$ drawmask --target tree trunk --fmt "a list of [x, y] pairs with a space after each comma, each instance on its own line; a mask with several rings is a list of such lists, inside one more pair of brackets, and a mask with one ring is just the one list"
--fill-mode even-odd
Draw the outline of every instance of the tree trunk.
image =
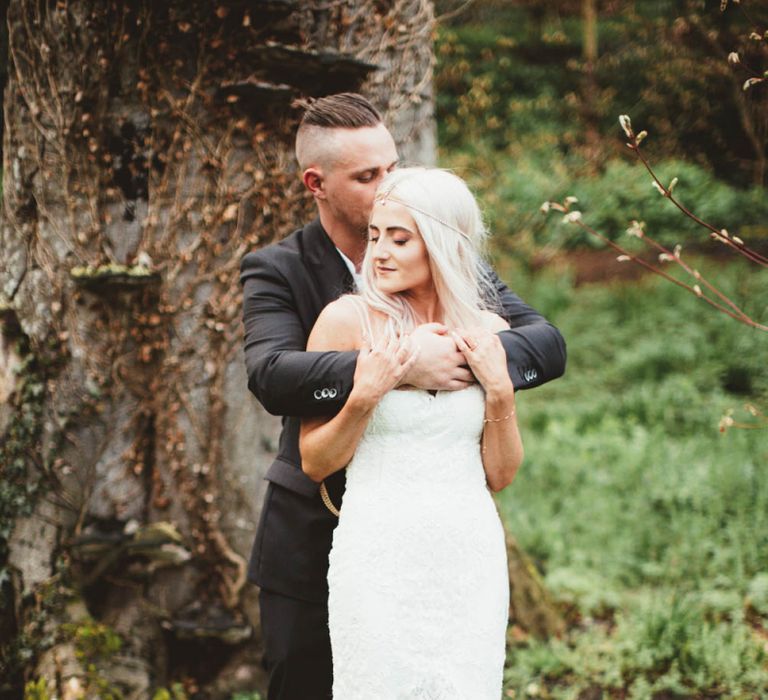
[[595, 0], [582, 0], [583, 41], [583, 58], [588, 65], [594, 65], [598, 56], [597, 14]]
[[510, 584], [510, 623], [517, 626], [526, 633], [542, 639], [554, 636], [561, 636], [565, 630], [565, 624], [563, 619], [549, 595], [533, 562], [519, 546], [513, 536], [507, 533], [506, 538]]
[[582, 0], [582, 57], [584, 62], [582, 84], [582, 116], [585, 127], [584, 139], [586, 148], [586, 158], [591, 163], [593, 171], [597, 171], [599, 167], [598, 162], [602, 150], [597, 107], [598, 88], [595, 76], [595, 67], [598, 57], [598, 33], [596, 0]]
[[280, 420], [266, 414], [247, 390], [242, 351], [239, 263], [243, 254], [288, 233], [312, 214], [293, 165], [294, 97], [362, 88], [384, 111], [406, 160], [434, 161], [431, 84], [432, 9], [429, 0], [317, 2], [210, 3], [203, 0], [133, 0], [50, 2], [11, 0], [8, 6], [9, 77], [5, 92], [3, 217], [0, 223], [0, 425], [3, 486], [0, 492], [0, 635], [6, 641], [0, 657], [0, 697], [17, 698], [25, 683], [32, 696], [147, 698], [179, 681], [188, 695], [217, 698], [261, 686], [255, 591], [245, 585], [245, 568], [263, 494], [263, 474], [275, 452]]
[[239, 263], [244, 253], [287, 233], [311, 215], [293, 165], [294, 98], [363, 87], [393, 119], [398, 139], [431, 132], [431, 6], [426, 2], [383, 4], [375, 2], [214, 4], [201, 0], [44, 3], [12, 0], [8, 6], [9, 78], [5, 93], [4, 214], [0, 231], [3, 335], [0, 347], [4, 478], [10, 486], [1, 493], [2, 638], [17, 637], [3, 652], [3, 693], [15, 698], [26, 680], [61, 696], [107, 696], [112, 688], [128, 698], [150, 698], [151, 690], [182, 680], [187, 691], [219, 698], [260, 684], [253, 630], [258, 618], [253, 590], [245, 587], [245, 566], [262, 498], [263, 474], [274, 452], [279, 420], [265, 414], [247, 391], [241, 347]]

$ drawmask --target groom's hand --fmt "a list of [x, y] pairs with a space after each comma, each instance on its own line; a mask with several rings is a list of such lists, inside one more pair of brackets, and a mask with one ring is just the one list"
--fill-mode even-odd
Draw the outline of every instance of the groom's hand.
[[410, 335], [412, 346], [419, 349], [415, 361], [400, 381], [399, 386], [408, 385], [427, 390], [461, 390], [476, 381], [466, 364], [466, 358], [458, 349], [446, 326], [436, 323], [419, 325]]

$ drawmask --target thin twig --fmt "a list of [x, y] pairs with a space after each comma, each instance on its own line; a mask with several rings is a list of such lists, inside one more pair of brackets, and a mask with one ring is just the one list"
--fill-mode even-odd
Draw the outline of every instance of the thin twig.
[[[674, 277], [657, 267], [639, 258], [582, 222], [578, 220], [577, 225], [606, 243], [614, 249], [649, 270], [675, 284], [687, 290], [710, 305], [738, 321], [764, 331], [768, 331], [768, 326], [758, 323], [737, 307], [736, 313], [716, 302], [703, 294], [698, 292], [693, 287]], [[731, 301], [730, 306], [736, 306]]]
[[[566, 221], [573, 223], [600, 240], [629, 260], [662, 277], [672, 283], [690, 292], [719, 311], [744, 324], [762, 331], [768, 331], [768, 326], [755, 321], [738, 306], [710, 284], [705, 282], [705, 286], [726, 302], [727, 306], [721, 304], [705, 295], [698, 286], [692, 286], [674, 277], [660, 268], [633, 254], [581, 220], [580, 212], [578, 217], [566, 217]], [[578, 213], [569, 211], [570, 206], [568, 202], [561, 203], [549, 202], [548, 206], [567, 215]], [[685, 264], [665, 248], [651, 239], [649, 244], [663, 250], [686, 269]], [[647, 238], [644, 234], [643, 241]], [[694, 276], [698, 280], [702, 278]]]
[[667, 198], [685, 215], [699, 225], [710, 231], [716, 239], [724, 243], [753, 262], [768, 268], [768, 259], [755, 251], [749, 248], [739, 239], [734, 238], [723, 229], [719, 229], [699, 218], [679, 202], [672, 194], [672, 186], [668, 187], [661, 182], [641, 150], [640, 144], [647, 134], [646, 132], [635, 133], [632, 127], [630, 119], [627, 115], [623, 115], [618, 119], [629, 140], [626, 145], [633, 151], [649, 173], [663, 196]]

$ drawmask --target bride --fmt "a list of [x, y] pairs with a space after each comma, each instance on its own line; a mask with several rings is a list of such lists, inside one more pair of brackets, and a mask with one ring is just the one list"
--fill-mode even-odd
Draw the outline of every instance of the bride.
[[[503, 530], [490, 492], [502, 490], [512, 481], [524, 455], [515, 413], [515, 395], [498, 333], [509, 325], [487, 307], [493, 291], [485, 280], [480, 252], [486, 233], [476, 201], [460, 177], [439, 169], [403, 168], [388, 174], [378, 189], [371, 217], [360, 294], [342, 297], [325, 308], [310, 335], [307, 351], [359, 349], [353, 389], [343, 409], [335, 417], [303, 419], [300, 442], [303, 470], [316, 482], [347, 466], [346, 489], [329, 559], [329, 625], [332, 649], [335, 700], [497, 700], [501, 696], [509, 590]], [[478, 382], [461, 391], [432, 393], [400, 385], [415, 356], [407, 336], [418, 324], [445, 324]]]

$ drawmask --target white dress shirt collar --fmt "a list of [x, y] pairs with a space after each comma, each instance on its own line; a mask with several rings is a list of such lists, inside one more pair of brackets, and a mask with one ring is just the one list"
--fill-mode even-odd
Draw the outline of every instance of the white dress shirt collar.
[[337, 247], [337, 251], [348, 268], [353, 279], [356, 291], [360, 290], [362, 286], [362, 274], [357, 272], [354, 263]]

